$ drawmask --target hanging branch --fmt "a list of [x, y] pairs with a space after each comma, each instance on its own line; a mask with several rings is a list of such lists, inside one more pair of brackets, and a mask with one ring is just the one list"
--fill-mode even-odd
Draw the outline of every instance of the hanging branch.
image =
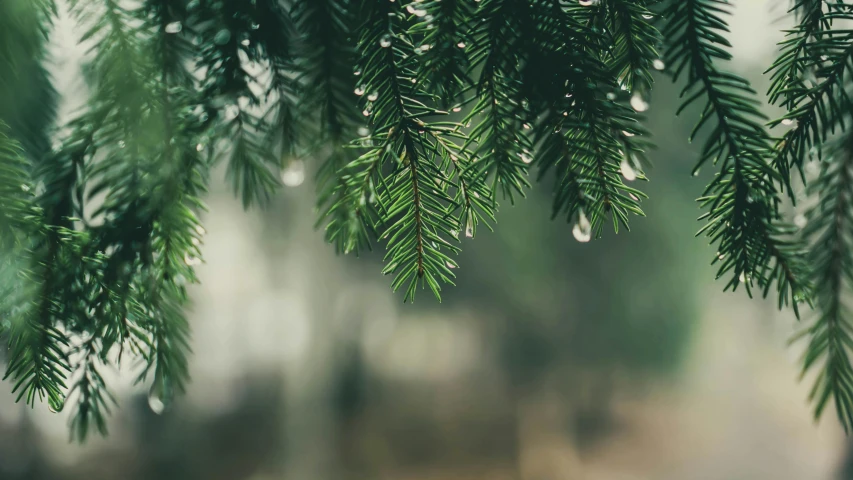
[[[364, 20], [358, 47], [365, 61], [361, 68], [363, 81], [357, 89], [365, 94], [363, 115], [370, 118], [373, 134], [365, 140], [369, 150], [350, 165], [345, 180], [354, 211], [369, 205], [388, 248], [384, 273], [397, 275], [392, 285], [394, 290], [405, 287], [405, 300], [413, 300], [417, 284], [426, 285], [439, 297], [440, 283], [451, 283], [456, 263], [447, 254], [460, 251], [453, 242], [464, 227], [466, 236], [473, 237], [479, 222], [492, 218], [491, 193], [470, 175], [468, 165], [473, 160], [468, 152], [455, 146], [455, 140], [466, 141], [457, 123], [427, 121], [428, 117], [444, 114], [431, 106], [437, 99], [423, 90], [416, 80], [414, 48], [407, 25], [412, 18], [419, 18], [418, 1], [402, 6], [382, 0], [374, 0], [363, 4], [359, 14]], [[357, 216], [367, 231], [371, 214]], [[344, 207], [338, 203], [331, 211]]]
[[767, 154], [770, 150], [770, 141], [761, 123], [763, 119], [753, 92], [747, 81], [735, 75], [719, 70], [712, 59], [730, 60], [730, 53], [717, 45], [731, 46], [721, 32], [727, 29], [724, 19], [726, 0], [685, 0], [672, 4], [664, 15], [669, 21], [663, 30], [668, 44], [666, 60], [676, 80], [685, 74], [687, 83], [680, 96], [686, 97], [678, 113], [698, 100], [705, 99], [700, 119], [691, 136], [696, 135], [706, 124], [708, 135], [695, 171], [709, 163], [719, 166], [720, 172], [712, 181], [699, 201], [708, 211], [700, 218], [709, 222], [699, 231], [718, 244], [719, 253], [713, 263], [720, 263], [717, 279], [730, 274], [730, 279], [725, 288], [735, 290], [742, 283], [750, 295], [754, 283], [767, 295], [775, 282], [780, 307], [790, 302], [797, 312], [797, 305], [808, 291], [800, 243], [789, 238], [796, 228], [778, 222], [778, 201], [773, 182], [781, 179], [768, 162]]
[[357, 108], [356, 79], [362, 74], [358, 68], [353, 69], [355, 54], [350, 38], [355, 17], [350, 3], [342, 0], [299, 0], [293, 4], [293, 16], [301, 38], [297, 48], [301, 62], [298, 66], [301, 94], [298, 108], [303, 130], [312, 134], [303, 136], [310, 139], [308, 151], [323, 158], [317, 173], [317, 206], [321, 213], [316, 226], [325, 225], [325, 240], [334, 245], [337, 253], [359, 252], [363, 248], [370, 248], [371, 233], [359, 218], [364, 212], [356, 198], [350, 198], [345, 177], [348, 173], [346, 167], [358, 156], [355, 149], [345, 147], [357, 135], [368, 135], [366, 127], [357, 127], [366, 121]]
[[847, 133], [828, 151], [819, 178], [809, 188], [818, 198], [818, 202], [807, 214], [808, 223], [802, 232], [812, 246], [810, 253], [811, 277], [815, 287], [815, 303], [819, 312], [813, 323], [798, 334], [797, 338], [808, 338], [802, 370], [804, 376], [809, 370], [819, 370], [809, 398], [815, 403], [815, 419], [820, 417], [830, 398], [834, 398], [838, 419], [848, 434], [853, 426], [853, 368], [850, 361], [850, 351], [853, 346], [853, 326], [850, 322], [851, 313], [844, 298], [850, 293], [853, 280], [853, 202], [853, 135]]
[[840, 4], [827, 4], [828, 12], [823, 13], [822, 4], [810, 5], [804, 11], [801, 24], [788, 34], [789, 39], [782, 43], [783, 51], [771, 68], [773, 81], [770, 92], [770, 100], [788, 109], [786, 116], [768, 123], [772, 127], [782, 124], [793, 126], [776, 142], [773, 165], [787, 181], [785, 185], [793, 199], [793, 193], [790, 183], [791, 171], [796, 168], [804, 179], [803, 168], [805, 161], [817, 154], [811, 149], [816, 148], [831, 134], [844, 129], [846, 116], [853, 106], [846, 88], [853, 63], [853, 33], [848, 30], [830, 30], [831, 24], [836, 21], [848, 21], [853, 19], [853, 6]]
[[[214, 146], [218, 159], [227, 157], [227, 175], [246, 208], [256, 204], [266, 204], [279, 184], [278, 177], [281, 162], [273, 150], [270, 139], [274, 140], [286, 149], [292, 145], [292, 129], [291, 96], [295, 81], [287, 74], [290, 63], [289, 42], [291, 26], [286, 13], [276, 0], [262, 0], [251, 2], [240, 0], [227, 0], [218, 2], [202, 1], [195, 18], [201, 33], [200, 43], [202, 47], [198, 64], [206, 73], [203, 85], [209, 115], [220, 117], [211, 120], [215, 126], [211, 136], [230, 140]], [[273, 96], [272, 110], [265, 113], [264, 108]]]
[[661, 42], [660, 33], [652, 22], [656, 17], [649, 9], [649, 0], [603, 0], [589, 7], [577, 6], [571, 8], [576, 16], [585, 14], [590, 16], [588, 23], [602, 33], [596, 36], [602, 40], [602, 59], [618, 79], [620, 85], [630, 92], [645, 95], [651, 90], [654, 80], [652, 74], [654, 70], [662, 70], [663, 66], [658, 49]]
[[640, 170], [640, 136], [646, 133], [639, 125], [635, 111], [627, 105], [625, 93], [620, 92], [616, 78], [601, 60], [603, 53], [595, 47], [599, 42], [587, 40], [596, 38], [596, 33], [584, 26], [595, 13], [588, 7], [563, 9], [559, 2], [546, 2], [537, 11], [537, 53], [528, 58], [525, 76], [527, 94], [536, 111], [545, 111], [536, 130], [537, 142], [541, 145], [538, 160], [541, 164], [540, 178], [553, 169], [557, 175], [552, 216], [564, 215], [571, 222], [576, 222], [574, 233], [577, 240], [584, 242], [601, 235], [604, 224], [609, 215], [617, 232], [620, 224], [627, 228], [630, 214], [643, 215], [639, 202], [646, 195], [624, 183], [644, 177]]
[[463, 91], [472, 84], [470, 63], [467, 52], [468, 45], [472, 42], [470, 23], [475, 4], [467, 0], [427, 0], [417, 3], [412, 3], [409, 12], [417, 18], [410, 30], [411, 35], [417, 39], [415, 53], [420, 56], [417, 72], [419, 82], [428, 90], [436, 96], [441, 107], [447, 109], [455, 107]]
[[524, 196], [524, 191], [530, 187], [528, 176], [529, 165], [533, 160], [532, 145], [525, 130], [530, 129], [521, 92], [521, 76], [518, 65], [524, 60], [524, 45], [532, 29], [530, 6], [527, 1], [511, 0], [484, 0], [476, 11], [472, 24], [470, 56], [472, 67], [482, 69], [476, 89], [478, 100], [464, 121], [466, 125], [479, 120], [470, 133], [469, 144], [477, 143], [474, 151], [478, 158], [476, 168], [480, 176], [492, 179], [492, 191], [500, 189], [504, 197], [513, 202], [516, 194]]

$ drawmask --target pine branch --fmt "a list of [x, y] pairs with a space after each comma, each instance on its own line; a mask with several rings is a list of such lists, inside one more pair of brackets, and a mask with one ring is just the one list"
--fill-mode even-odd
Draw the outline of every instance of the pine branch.
[[69, 423], [71, 437], [82, 443], [87, 439], [92, 425], [105, 437], [108, 433], [106, 419], [111, 413], [111, 406], [118, 402], [109, 391], [105, 381], [98, 368], [98, 359], [104, 355], [95, 335], [73, 349], [72, 355], [79, 358], [75, 363], [76, 379], [69, 391], [69, 398], [75, 399], [75, 409]]
[[[356, 128], [365, 121], [357, 108], [356, 79], [362, 72], [357, 69], [353, 71], [355, 53], [349, 38], [354, 20], [351, 3], [341, 0], [299, 0], [293, 6], [293, 16], [302, 40], [298, 45], [301, 99], [297, 107], [304, 132], [310, 132], [311, 144], [307, 147], [311, 153], [325, 157], [317, 172], [317, 206], [321, 212], [316, 226], [324, 225], [326, 241], [333, 244], [338, 253], [358, 252], [362, 249], [370, 247], [371, 232], [365, 229], [367, 223], [361, 221], [360, 216], [365, 214], [366, 201], [373, 193], [365, 191], [351, 191], [345, 178], [348, 173], [347, 166], [358, 157], [355, 149], [345, 147], [358, 134], [365, 136], [370, 132], [366, 127]], [[364, 197], [364, 204], [358, 199]]]
[[27, 404], [34, 405], [35, 401], [45, 399], [55, 408], [61, 408], [64, 397], [62, 391], [68, 368], [63, 349], [67, 341], [56, 325], [54, 312], [59, 306], [39, 298], [35, 293], [41, 288], [50, 289], [55, 279], [49, 265], [39, 266], [32, 260], [37, 257], [32, 250], [39, 248], [36, 239], [41, 233], [40, 211], [36, 208], [27, 171], [29, 166], [23, 155], [20, 145], [7, 136], [5, 124], [0, 123], [0, 254], [0, 290], [4, 295], [0, 305], [2, 328], [8, 335], [9, 360], [4, 378], [14, 380], [13, 393], [18, 393], [17, 400], [24, 398]]
[[475, 154], [480, 158], [476, 167], [482, 177], [492, 178], [492, 190], [502, 190], [503, 196], [513, 202], [516, 194], [523, 196], [530, 184], [527, 178], [530, 164], [533, 160], [532, 145], [525, 130], [532, 128], [528, 122], [521, 90], [521, 74], [518, 67], [523, 55], [524, 36], [531, 28], [530, 6], [525, 2], [514, 0], [484, 0], [478, 8], [473, 21], [470, 55], [472, 66], [482, 69], [477, 88], [478, 100], [464, 121], [466, 125], [476, 120], [480, 120], [470, 133], [469, 143], [476, 142]]
[[633, 93], [644, 94], [650, 90], [654, 81], [652, 71], [663, 68], [657, 48], [661, 42], [660, 33], [652, 23], [655, 16], [649, 9], [647, 0], [604, 0], [590, 7], [573, 7], [575, 12], [593, 9], [593, 25], [605, 34], [599, 37], [606, 39], [603, 47], [607, 54], [602, 59], [615, 74], [621, 86]]
[[10, 132], [22, 146], [27, 157], [37, 163], [50, 149], [48, 131], [54, 123], [57, 95], [44, 64], [49, 27], [55, 12], [54, 2], [47, 0], [4, 0], [0, 6], [0, 45], [4, 45], [0, 52], [0, 120], [8, 125]]
[[[200, 27], [202, 48], [198, 64], [206, 73], [203, 88], [210, 115], [220, 114], [212, 137], [232, 139], [230, 144], [219, 145], [217, 158], [228, 157], [227, 175], [246, 208], [254, 204], [266, 204], [279, 184], [277, 176], [281, 163], [271, 148], [270, 138], [287, 147], [291, 142], [292, 116], [290, 112], [291, 92], [294, 82], [287, 74], [289, 63], [289, 21], [276, 0], [262, 0], [252, 3], [239, 0], [231, 0], [215, 3], [208, 0], [201, 4], [197, 16]], [[273, 99], [272, 111], [263, 111], [270, 95]]]
[[838, 418], [847, 433], [853, 428], [853, 368], [850, 361], [850, 351], [853, 346], [853, 326], [850, 322], [851, 313], [845, 299], [853, 285], [853, 259], [850, 254], [853, 244], [853, 135], [846, 133], [830, 150], [823, 165], [820, 176], [809, 190], [819, 198], [818, 202], [807, 214], [808, 222], [802, 234], [810, 240], [812, 247], [809, 262], [811, 266], [811, 277], [815, 287], [815, 301], [819, 312], [813, 323], [798, 334], [797, 338], [808, 337], [808, 345], [804, 355], [803, 374], [816, 368], [819, 372], [809, 398], [815, 403], [815, 419], [820, 417], [830, 398], [834, 399]]
[[720, 164], [720, 172], [706, 189], [699, 203], [708, 210], [701, 218], [709, 221], [698, 233], [705, 234], [718, 244], [719, 253], [714, 263], [720, 262], [717, 277], [732, 275], [725, 288], [734, 290], [742, 283], [751, 296], [752, 283], [757, 284], [766, 296], [775, 282], [780, 307], [790, 301], [797, 312], [797, 304], [808, 291], [800, 243], [787, 238], [796, 229], [778, 222], [778, 201], [773, 181], [780, 179], [767, 160], [770, 141], [760, 122], [764, 119], [747, 81], [735, 75], [719, 70], [713, 59], [728, 61], [732, 55], [722, 47], [731, 47], [722, 34], [728, 28], [723, 17], [728, 0], [686, 0], [671, 4], [664, 16], [668, 22], [664, 30], [669, 47], [665, 58], [676, 80], [685, 72], [687, 83], [681, 95], [686, 98], [678, 112], [700, 99], [705, 100], [700, 119], [691, 136], [708, 124], [708, 136], [694, 172], [707, 163]]
[[804, 179], [803, 167], [805, 160], [811, 156], [812, 149], [818, 146], [839, 128], [843, 129], [845, 118], [853, 105], [846, 90], [853, 65], [853, 32], [846, 30], [830, 30], [831, 24], [836, 21], [848, 21], [853, 19], [853, 6], [840, 4], [828, 4], [828, 12], [824, 13], [820, 3], [806, 7], [801, 25], [789, 32], [780, 56], [771, 68], [773, 81], [770, 92], [771, 101], [778, 103], [789, 111], [785, 116], [769, 123], [770, 127], [794, 124], [776, 143], [773, 164], [782, 176], [789, 194], [794, 198], [790, 182], [791, 171], [796, 168]]
[[[376, 213], [377, 226], [383, 230], [382, 238], [387, 240], [386, 266], [383, 273], [397, 275], [392, 285], [394, 290], [406, 286], [405, 300], [412, 300], [418, 283], [428, 286], [439, 299], [440, 283], [452, 283], [454, 262], [445, 252], [456, 253], [460, 250], [447, 237], [456, 237], [463, 226], [455, 214], [462, 215], [466, 236], [474, 236], [478, 222], [491, 218], [491, 194], [484, 189], [484, 184], [467, 175], [470, 153], [454, 145], [455, 140], [464, 144], [465, 137], [458, 124], [451, 122], [430, 122], [427, 118], [444, 113], [430, 106], [437, 98], [423, 91], [416, 79], [414, 49], [406, 23], [419, 17], [415, 12], [408, 20], [400, 8], [410, 11], [419, 7], [418, 2], [400, 6], [383, 0], [374, 0], [363, 4], [360, 14], [364, 20], [358, 47], [366, 63], [362, 66], [363, 82], [359, 87], [366, 93], [364, 115], [370, 117], [373, 134], [368, 138], [369, 150], [351, 165], [347, 177], [349, 191], [363, 193], [355, 199], [354, 209], [371, 203], [364, 195], [371, 190], [375, 191], [377, 205], [371, 207]], [[357, 217], [366, 223], [371, 215]], [[371, 225], [364, 223], [361, 231], [367, 231]]]
[[[645, 177], [639, 171], [643, 139], [637, 136], [646, 133], [639, 125], [636, 112], [627, 105], [625, 94], [620, 92], [615, 76], [600, 59], [605, 55], [597, 48], [596, 33], [586, 27], [592, 13], [588, 8], [563, 9], [559, 2], [549, 2], [537, 10], [537, 23], [540, 29], [537, 53], [528, 58], [525, 76], [528, 95], [536, 111], [545, 111], [536, 130], [540, 151], [539, 157], [542, 167], [540, 178], [553, 168], [557, 174], [553, 216], [565, 215], [569, 221], [576, 221], [575, 238], [587, 242], [593, 234], [600, 237], [604, 223], [609, 215], [617, 232], [620, 224], [628, 228], [629, 214], [644, 215], [638, 203], [646, 195], [623, 182]], [[561, 137], [556, 142], [551, 136]]]
[[408, 12], [415, 16], [417, 20], [410, 30], [412, 36], [417, 39], [415, 53], [419, 55], [418, 80], [423, 86], [437, 97], [442, 108], [448, 109], [455, 106], [462, 92], [471, 84], [469, 59], [466, 50], [471, 42], [470, 27], [469, 23], [475, 6], [468, 0], [428, 0], [409, 4]]

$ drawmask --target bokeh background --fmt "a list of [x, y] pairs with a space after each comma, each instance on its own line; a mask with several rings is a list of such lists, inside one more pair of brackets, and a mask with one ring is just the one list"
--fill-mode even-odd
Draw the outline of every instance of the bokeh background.
[[[200, 286], [192, 289], [193, 379], [188, 393], [162, 415], [152, 413], [143, 387], [133, 387], [129, 372], [110, 372], [121, 404], [110, 421], [111, 435], [81, 445], [68, 442], [67, 415], [15, 404], [8, 383], [0, 385], [0, 479], [409, 480], [752, 480], [853, 479], [853, 450], [830, 413], [816, 425], [807, 402], [809, 379], [798, 379], [799, 345], [786, 345], [797, 323], [789, 312], [777, 313], [772, 302], [748, 299], [744, 292], [722, 293], [709, 262], [715, 250], [694, 236], [700, 211], [694, 201], [713, 172], [690, 176], [699, 142], [685, 141], [696, 115], [673, 116], [679, 90], [662, 77], [652, 99], [648, 124], [657, 142], [645, 218], [633, 220], [631, 230], [583, 245], [573, 239], [570, 226], [549, 219], [549, 189], [543, 184], [515, 206], [501, 208], [497, 230], [465, 241], [457, 287], [445, 291], [442, 305], [424, 291], [411, 306], [389, 290], [389, 279], [380, 275], [381, 252], [357, 258], [337, 257], [315, 229], [311, 172], [301, 185], [284, 188], [270, 209], [245, 213], [218, 180], [211, 191]], [[765, 91], [764, 69], [771, 63], [783, 28], [790, 25], [783, 0], [739, 0], [731, 27], [736, 61], [729, 66]], [[79, 72], [84, 50], [73, 45], [78, 32], [65, 20], [53, 38], [51, 71], [64, 98], [60, 115], [67, 117], [83, 100]]]

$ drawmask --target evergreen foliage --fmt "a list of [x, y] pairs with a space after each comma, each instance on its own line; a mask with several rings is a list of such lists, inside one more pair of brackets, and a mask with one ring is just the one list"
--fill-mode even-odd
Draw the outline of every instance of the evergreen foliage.
[[[842, 26], [853, 14], [851, 6], [839, 1], [794, 0], [791, 11], [798, 24], [789, 31], [770, 70], [769, 101], [788, 112], [769, 123], [762, 113], [760, 98], [745, 79], [723, 70], [731, 55], [726, 35], [729, 0], [69, 0], [66, 5], [90, 51], [84, 73], [89, 89], [86, 105], [63, 125], [54, 125], [55, 95], [46, 71], [45, 44], [58, 11], [50, 0], [8, 0], [0, 4], [0, 331], [8, 347], [6, 375], [20, 400], [46, 400], [53, 409], [72, 408], [72, 436], [83, 441], [94, 427], [103, 434], [114, 399], [101, 373], [105, 366], [132, 363], [140, 382], [150, 383], [152, 409], [161, 410], [188, 382], [189, 331], [184, 312], [205, 232], [200, 222], [210, 171], [221, 162], [231, 186], [246, 208], [267, 204], [281, 183], [300, 184], [307, 162], [316, 160], [318, 225], [339, 253], [356, 253], [385, 244], [384, 270], [405, 301], [413, 300], [419, 287], [436, 295], [454, 280], [461, 240], [495, 227], [502, 202], [518, 202], [532, 186], [530, 173], [553, 186], [552, 216], [566, 218], [579, 242], [602, 236], [607, 222], [627, 230], [646, 196], [631, 182], [644, 181], [651, 144], [642, 116], [656, 79], [667, 74], [682, 86], [682, 112], [699, 111], [693, 135], [704, 141], [696, 167], [716, 171], [700, 200], [704, 234], [717, 248], [718, 275], [727, 289], [774, 291], [780, 308], [808, 302], [817, 306], [816, 321], [802, 333], [809, 339], [803, 369], [821, 369], [814, 392], [817, 416], [832, 397], [845, 428], [853, 427], [849, 327], [843, 295], [850, 286], [851, 142], [847, 128], [853, 33]], [[810, 158], [821, 160], [819, 179], [808, 187], [819, 203], [793, 225], [786, 221], [782, 201], [785, 195], [798, 202], [794, 181], [805, 181]], [[771, 127], [790, 127], [776, 140], [769, 132]], [[16, 94], [26, 82], [28, 95]]]

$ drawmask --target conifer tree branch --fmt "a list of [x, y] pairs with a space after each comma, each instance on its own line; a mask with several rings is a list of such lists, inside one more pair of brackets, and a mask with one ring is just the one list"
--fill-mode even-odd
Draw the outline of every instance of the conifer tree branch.
[[[534, 108], [547, 113], [541, 117], [536, 132], [541, 146], [539, 161], [542, 166], [540, 177], [553, 168], [558, 175], [552, 215], [565, 215], [570, 222], [576, 222], [575, 237], [582, 242], [600, 236], [604, 222], [610, 215], [615, 231], [622, 225], [627, 228], [630, 214], [644, 215], [638, 203], [646, 195], [624, 183], [641, 177], [637, 143], [645, 132], [639, 125], [636, 112], [627, 105], [625, 92], [620, 92], [615, 74], [601, 60], [607, 55], [601, 51], [598, 36], [588, 25], [596, 13], [589, 8], [576, 6], [565, 10], [559, 2], [545, 2], [536, 12], [539, 31], [537, 37], [538, 52], [529, 58], [525, 74], [526, 90]], [[566, 146], [555, 144], [548, 138], [553, 135], [561, 137]]]
[[[651, 89], [653, 82], [652, 72], [655, 68], [655, 61], [660, 61], [658, 47], [661, 41], [660, 33], [651, 22], [655, 17], [649, 9], [647, 0], [603, 0], [594, 6], [597, 10], [593, 24], [606, 33], [600, 37], [607, 39], [604, 47], [606, 54], [603, 59], [614, 72], [621, 86], [634, 93], [645, 94]], [[574, 7], [578, 10], [584, 7]]]
[[[445, 114], [429, 105], [437, 100], [417, 83], [414, 51], [409, 24], [421, 16], [419, 2], [399, 5], [381, 0], [372, 0], [362, 4], [361, 16], [363, 23], [358, 48], [365, 60], [362, 66], [363, 82], [358, 88], [365, 93], [364, 114], [370, 118], [373, 134], [366, 139], [369, 151], [350, 165], [348, 177], [350, 190], [365, 192], [364, 186], [375, 188], [377, 225], [387, 243], [386, 266], [383, 273], [397, 275], [391, 287], [396, 290], [405, 286], [405, 300], [412, 300], [418, 283], [428, 286], [438, 298], [441, 283], [452, 283], [456, 263], [444, 252], [455, 253], [460, 250], [447, 237], [457, 237], [462, 226], [454, 213], [462, 211], [466, 236], [473, 236], [478, 222], [491, 217], [491, 193], [478, 184], [480, 191], [487, 194], [481, 203], [474, 201], [473, 179], [466, 176], [468, 152], [453, 145], [455, 139], [464, 145], [466, 138], [459, 125], [452, 122], [430, 122], [428, 117]], [[354, 199], [358, 208], [371, 201], [363, 195]]]
[[818, 313], [812, 324], [796, 336], [809, 338], [803, 361], [803, 375], [812, 369], [819, 372], [810, 394], [810, 400], [814, 401], [815, 417], [820, 417], [830, 398], [834, 399], [839, 420], [848, 434], [853, 426], [853, 368], [850, 361], [850, 354], [853, 347], [853, 326], [850, 322], [851, 313], [845, 299], [853, 285], [853, 259], [850, 254], [853, 244], [853, 135], [847, 133], [828, 150], [819, 178], [809, 189], [818, 196], [818, 202], [807, 214], [808, 223], [802, 233], [812, 244], [810, 256], [811, 276], [815, 286], [815, 301]]
[[26, 404], [34, 405], [36, 400], [47, 400], [53, 408], [60, 409], [64, 399], [63, 391], [68, 367], [63, 348], [67, 341], [55, 322], [54, 312], [58, 306], [37, 295], [40, 289], [50, 290], [55, 279], [50, 264], [39, 266], [32, 260], [37, 257], [33, 249], [38, 248], [37, 237], [42, 234], [40, 211], [36, 206], [28, 173], [29, 167], [20, 145], [6, 134], [6, 125], [0, 122], [0, 290], [4, 295], [0, 305], [0, 332], [8, 335], [9, 359], [4, 377], [13, 381], [13, 393], [17, 393], [17, 400], [25, 399]]
[[410, 11], [416, 18], [415, 23], [410, 30], [413, 37], [420, 40], [415, 43], [415, 53], [419, 56], [418, 81], [438, 98], [442, 108], [449, 109], [456, 105], [460, 95], [472, 82], [467, 49], [472, 40], [470, 35], [471, 29], [469, 23], [472, 18], [474, 4], [468, 0], [427, 0], [410, 4]]
[[843, 127], [845, 119], [852, 105], [845, 86], [849, 80], [853, 63], [853, 33], [848, 30], [831, 30], [831, 24], [836, 21], [848, 21], [853, 19], [853, 6], [833, 3], [827, 5], [828, 12], [822, 11], [823, 1], [800, 7], [804, 10], [801, 24], [788, 34], [789, 39], [783, 42], [783, 51], [771, 68], [773, 81], [770, 92], [771, 101], [779, 104], [789, 110], [786, 115], [769, 123], [772, 128], [778, 125], [793, 125], [776, 143], [773, 164], [782, 176], [789, 194], [794, 198], [790, 182], [791, 171], [796, 168], [804, 179], [803, 165], [828, 135]]
[[699, 201], [708, 211], [700, 218], [709, 221], [698, 233], [707, 235], [718, 247], [719, 251], [714, 263], [720, 263], [717, 276], [732, 275], [725, 288], [734, 290], [742, 283], [750, 295], [753, 282], [763, 289], [765, 296], [775, 281], [780, 307], [790, 301], [797, 312], [797, 303], [809, 292], [802, 257], [802, 247], [795, 241], [787, 238], [795, 229], [778, 222], [778, 201], [773, 182], [781, 178], [768, 162], [769, 138], [760, 122], [763, 118], [748, 82], [738, 76], [718, 70], [714, 59], [728, 61], [732, 55], [722, 47], [731, 47], [722, 33], [728, 29], [722, 15], [727, 14], [728, 0], [686, 0], [672, 3], [664, 15], [667, 21], [664, 32], [669, 47], [665, 58], [676, 80], [685, 73], [687, 84], [680, 95], [686, 98], [678, 112], [700, 99], [705, 99], [700, 119], [693, 131], [693, 135], [708, 124], [708, 136], [694, 172], [707, 163], [720, 164], [720, 174], [714, 178]]
[[[370, 228], [371, 221], [362, 221], [363, 215], [369, 215], [367, 201], [373, 193], [356, 188], [354, 192], [349, 187], [347, 166], [357, 158], [357, 150], [345, 147], [356, 135], [367, 136], [369, 132], [366, 127], [357, 127], [365, 122], [357, 107], [357, 92], [364, 96], [363, 90], [356, 90], [356, 80], [362, 73], [355, 65], [355, 51], [350, 38], [355, 20], [352, 3], [341, 0], [297, 0], [293, 6], [293, 15], [301, 40], [296, 47], [301, 62], [298, 66], [301, 94], [297, 109], [303, 131], [310, 132], [311, 143], [307, 151], [324, 158], [317, 172], [317, 205], [321, 212], [315, 225], [324, 227], [326, 241], [334, 245], [337, 253], [348, 253], [370, 247], [372, 232]], [[363, 182], [353, 181], [353, 185], [365, 186]]]
[[532, 145], [526, 131], [532, 127], [528, 122], [521, 90], [521, 74], [518, 66], [523, 56], [524, 35], [531, 30], [530, 7], [526, 2], [514, 0], [484, 0], [477, 9], [472, 24], [470, 55], [472, 66], [482, 69], [477, 86], [478, 101], [462, 123], [466, 125], [476, 120], [480, 120], [470, 133], [469, 143], [477, 143], [474, 151], [478, 158], [477, 169], [484, 178], [493, 178], [491, 187], [494, 191], [501, 190], [503, 197], [513, 202], [516, 194], [523, 196], [530, 183], [527, 178], [530, 164], [534, 158]]

